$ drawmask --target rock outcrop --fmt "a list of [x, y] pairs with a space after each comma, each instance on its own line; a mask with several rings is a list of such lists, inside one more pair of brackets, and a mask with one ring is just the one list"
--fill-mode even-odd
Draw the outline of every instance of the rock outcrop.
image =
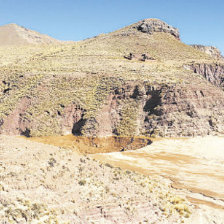
[[218, 87], [221, 87], [224, 91], [224, 65], [215, 63], [217, 64], [196, 63], [198, 64], [185, 65], [185, 69], [186, 68], [193, 70], [196, 73], [201, 75], [208, 81], [214, 85]]
[[[193, 85], [189, 84], [181, 85], [158, 85], [154, 86], [150, 85], [146, 82], [127, 82], [121, 88], [113, 88], [103, 106], [99, 109], [94, 117], [85, 118], [88, 112], [77, 105], [73, 104], [67, 106], [60, 112], [56, 111], [51, 114], [58, 114], [53, 121], [56, 120], [60, 128], [55, 130], [53, 122], [52, 125], [49, 120], [47, 126], [52, 134], [58, 135], [71, 134], [89, 136], [109, 136], [113, 135], [124, 136], [135, 136], [139, 135], [152, 136], [168, 136], [172, 137], [179, 136], [192, 136], [224, 133], [224, 129], [223, 125], [224, 119], [224, 91], [218, 88], [214, 88], [211, 84], [203, 84]], [[19, 105], [9, 116], [2, 120], [1, 133], [26, 135], [30, 134], [30, 129], [35, 131], [42, 114], [28, 122], [26, 109], [32, 104], [24, 98]]]
[[215, 58], [223, 58], [219, 49], [213, 46], [196, 45], [195, 45], [190, 45], [196, 49], [201, 51]]
[[156, 60], [154, 58], [148, 55], [143, 53], [144, 54], [137, 54], [129, 53], [129, 55], [123, 57], [126, 59], [131, 60], [138, 60], [143, 62], [149, 60]]
[[[62, 117], [61, 122], [62, 134], [64, 135], [73, 133], [74, 135], [78, 135], [82, 134], [80, 132], [81, 127], [83, 126], [85, 122], [83, 119], [84, 111], [81, 107], [74, 104], [70, 104], [70, 105], [63, 109], [63, 112], [62, 116], [60, 111], [58, 111], [58, 115]], [[63, 105], [60, 106], [64, 107]]]
[[180, 39], [180, 35], [178, 29], [175, 28], [162, 21], [158, 19], [146, 19], [137, 23], [132, 27], [137, 30], [144, 33], [153, 34], [155, 32], [161, 32], [168, 33], [174, 36], [175, 38]]
[[173, 86], [149, 86], [144, 83], [137, 85], [129, 83], [122, 88], [116, 90], [110, 103], [110, 108], [109, 112], [112, 126], [112, 133], [108, 133], [106, 134], [127, 135], [166, 136], [191, 136], [212, 134], [219, 133], [224, 133], [224, 129], [223, 125], [224, 119], [223, 107], [224, 103], [224, 92], [211, 86], [200, 85], [196, 86], [189, 85]]
[[29, 98], [25, 97], [18, 102], [15, 108], [6, 118], [1, 120], [0, 125], [0, 132], [1, 134], [16, 135], [24, 135], [28, 137], [29, 137], [30, 131], [30, 124], [29, 120], [26, 119], [24, 115], [31, 102]]

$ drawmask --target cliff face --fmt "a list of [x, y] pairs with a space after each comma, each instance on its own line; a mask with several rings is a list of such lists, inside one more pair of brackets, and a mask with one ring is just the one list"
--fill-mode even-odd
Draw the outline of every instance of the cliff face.
[[113, 134], [124, 135], [128, 135], [165, 136], [189, 136], [213, 134], [220, 132], [224, 133], [223, 121], [224, 123], [224, 92], [218, 89], [214, 90], [213, 86], [198, 85], [200, 86], [184, 85], [164, 86], [162, 85], [154, 87], [143, 83], [136, 85], [132, 83], [120, 89], [115, 90], [115, 93], [108, 102], [108, 109], [106, 117], [111, 121], [106, 123], [112, 132], [109, 131], [102, 134], [110, 135]]
[[[60, 135], [69, 134], [92, 136], [108, 136], [112, 135], [131, 136], [137, 135], [154, 136], [191, 136], [224, 133], [224, 93], [221, 89], [215, 88], [211, 84], [206, 85], [202, 84], [194, 85], [189, 84], [175, 85], [160, 85], [152, 86], [144, 82], [129, 82], [118, 88], [114, 88], [108, 95], [103, 104], [94, 117], [85, 118], [87, 114], [86, 110], [82, 109], [80, 105], [70, 104], [62, 109], [55, 118], [60, 129], [51, 129], [51, 133]], [[35, 118], [31, 121], [28, 121], [27, 114], [30, 103], [29, 99], [23, 98], [12, 113], [5, 119], [1, 123], [1, 133], [8, 134], [19, 134], [29, 136], [30, 132], [39, 128], [37, 121], [41, 119], [41, 115]], [[50, 128], [54, 124], [49, 123]]]
[[201, 75], [208, 81], [214, 85], [218, 87], [221, 87], [224, 91], [224, 65], [216, 63], [211, 64], [201, 63], [195, 63], [197, 64], [193, 64], [185, 66], [186, 68], [190, 68], [192, 70], [196, 73]]

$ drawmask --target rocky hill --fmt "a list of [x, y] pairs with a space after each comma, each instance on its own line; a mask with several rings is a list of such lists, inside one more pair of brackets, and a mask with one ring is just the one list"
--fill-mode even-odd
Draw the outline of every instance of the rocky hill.
[[157, 19], [146, 19], [111, 33], [105, 34], [89, 39], [64, 45], [62, 44], [44, 46], [40, 45], [12, 46], [0, 46], [0, 132], [6, 134], [33, 136], [64, 135], [71, 134], [89, 136], [106, 136], [110, 135], [129, 136], [137, 135], [152, 136], [188, 136], [224, 133], [224, 61], [213, 57], [180, 41], [180, 36], [177, 29]]
[[27, 29], [23, 27], [16, 24], [7, 24], [9, 25], [0, 26], [0, 46], [9, 45], [15, 45], [34, 44], [55, 44], [59, 43], [59, 41], [55, 39], [44, 34], [41, 34], [35, 31]]

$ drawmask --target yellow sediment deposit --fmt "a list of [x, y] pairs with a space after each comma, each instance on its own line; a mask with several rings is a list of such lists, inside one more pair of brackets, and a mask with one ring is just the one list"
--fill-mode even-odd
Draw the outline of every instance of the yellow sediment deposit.
[[28, 138], [29, 140], [61, 147], [66, 148], [73, 149], [85, 154], [104, 153], [112, 152], [116, 152], [130, 150], [135, 150], [143, 147], [151, 143], [152, 142], [150, 138], [144, 137], [124, 137], [126, 136], [121, 137], [116, 136], [100, 137], [89, 137], [69, 135], [65, 135], [67, 136], [54, 136], [34, 137]]

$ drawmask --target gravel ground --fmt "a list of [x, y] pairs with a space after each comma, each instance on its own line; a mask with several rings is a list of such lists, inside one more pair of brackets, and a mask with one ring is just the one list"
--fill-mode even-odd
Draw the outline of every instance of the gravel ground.
[[1, 192], [0, 197], [0, 217], [1, 223], [92, 223], [179, 223], [188, 221], [194, 208], [186, 199], [177, 195], [175, 190], [160, 178], [145, 176], [131, 171], [115, 168], [108, 164], [103, 164], [90, 158], [87, 156], [83, 156], [73, 151], [30, 141], [16, 137], [8, 136], [0, 136], [0, 188]]

